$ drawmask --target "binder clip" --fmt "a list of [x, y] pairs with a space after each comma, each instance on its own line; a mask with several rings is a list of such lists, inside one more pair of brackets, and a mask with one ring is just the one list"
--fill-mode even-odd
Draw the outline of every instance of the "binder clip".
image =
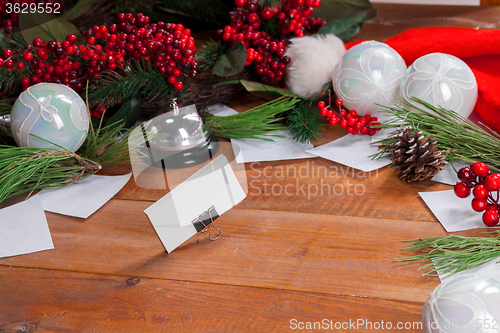
[[[192, 222], [197, 232], [203, 233], [208, 231], [210, 240], [213, 241], [217, 240], [221, 235], [222, 231], [214, 225], [214, 221], [220, 216], [213, 205], [208, 210], [199, 215], [199, 217], [195, 218]], [[218, 231], [217, 236], [212, 238], [211, 233], [212, 228]]]

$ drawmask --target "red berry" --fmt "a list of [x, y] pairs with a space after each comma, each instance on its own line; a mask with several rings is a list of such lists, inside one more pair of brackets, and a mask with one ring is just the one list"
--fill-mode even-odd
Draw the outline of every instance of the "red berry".
[[30, 84], [30, 79], [27, 77], [23, 77], [21, 80], [21, 84], [24, 86], [29, 86]]
[[483, 200], [488, 198], [489, 192], [485, 186], [480, 184], [477, 184], [473, 189], [473, 197], [479, 200]]
[[474, 174], [473, 176], [472, 172], [469, 167], [464, 167], [460, 169], [457, 174], [458, 178], [463, 181], [469, 181], [473, 179], [474, 178]]
[[468, 185], [464, 182], [458, 182], [454, 187], [454, 191], [456, 195], [460, 198], [467, 198], [470, 194], [470, 189]]
[[346, 110], [342, 109], [341, 111], [340, 109], [340, 116], [342, 117], [346, 117]]
[[261, 15], [262, 19], [268, 20], [272, 18], [274, 14], [272, 11], [267, 8], [266, 8], [261, 11]]
[[483, 223], [487, 226], [490, 227], [496, 226], [499, 222], [500, 218], [498, 211], [499, 210], [495, 210], [491, 209], [485, 211], [482, 216]]
[[324, 107], [323, 106], [320, 110], [320, 115], [322, 116], [326, 116], [328, 112], [328, 111], [329, 110]]
[[259, 18], [259, 15], [256, 13], [250, 13], [249, 15], [248, 13], [247, 19], [248, 23], [252, 24], [257, 22]]
[[488, 204], [486, 208], [486, 211], [491, 210], [498, 212], [498, 207], [496, 205], [492, 204]]
[[14, 63], [12, 59], [10, 59], [4, 62], [4, 66], [7, 68], [11, 68], [14, 67]]
[[351, 110], [349, 113], [353, 118], [357, 116], [357, 112], [355, 110]]
[[44, 46], [43, 45], [43, 40], [39, 38], [35, 38], [33, 41], [33, 46], [38, 47]]
[[20, 63], [19, 61], [16, 65], [17, 68], [21, 70], [24, 69], [25, 65], [24, 63], [20, 61]]
[[77, 40], [77, 39], [76, 35], [72, 34], [68, 34], [66, 37], [66, 41], [67, 41], [71, 44], [75, 44]]
[[244, 7], [245, 3], [246, 5], [247, 0], [235, 0], [235, 5], [238, 7]]
[[499, 173], [495, 173], [487, 176], [486, 177], [484, 180], [484, 186], [487, 190], [492, 191], [498, 191], [500, 188], [500, 175]]
[[317, 105], [320, 109], [325, 107], [325, 102], [323, 101], [319, 101]]
[[340, 122], [340, 125], [342, 128], [346, 128], [348, 125], [347, 121], [344, 119], [343, 118]]
[[487, 200], [480, 200], [473, 198], [475, 199], [472, 199], [471, 205], [474, 211], [481, 212], [485, 210], [488, 204], [487, 205]]
[[170, 84], [174, 84], [177, 80], [177, 77], [174, 75], [172, 75], [168, 77], [168, 81]]
[[179, 91], [182, 90], [183, 86], [183, 83], [181, 81], [177, 81], [176, 83], [175, 81], [174, 88], [175, 89]]
[[471, 164], [470, 168], [471, 170], [476, 176], [483, 177], [487, 175], [489, 171], [489, 168], [485, 163], [481, 162], [475, 162]]
[[340, 107], [343, 105], [343, 100], [341, 99], [337, 99], [336, 101], [336, 105]]
[[94, 45], [95, 43], [95, 38], [93, 37], [89, 37], [91, 38], [87, 38], [86, 42], [88, 43], [86, 44]]
[[8, 58], [12, 56], [13, 54], [12, 50], [8, 49], [4, 49], [6, 50], [3, 50], [2, 54], [3, 58]]
[[32, 53], [28, 52], [27, 52], [23, 54], [23, 59], [26, 61], [30, 61], [34, 58], [33, 57]]

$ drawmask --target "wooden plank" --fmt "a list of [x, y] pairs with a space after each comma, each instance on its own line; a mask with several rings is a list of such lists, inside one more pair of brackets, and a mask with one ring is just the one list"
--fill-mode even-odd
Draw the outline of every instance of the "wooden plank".
[[0, 264], [5, 265], [121, 275], [250, 286], [284, 290], [319, 292], [331, 294], [360, 296], [417, 302], [422, 302], [439, 282], [436, 277], [422, 277], [416, 266], [406, 266], [392, 259], [401, 256], [400, 249], [405, 246], [400, 240], [445, 235], [445, 231], [439, 223], [394, 219], [381, 219], [234, 208], [219, 218], [216, 223], [223, 231], [222, 237], [213, 243], [204, 235], [197, 235], [169, 254], [164, 251], [160, 242], [143, 212], [151, 203], [114, 199], [86, 220], [47, 213], [55, 249], [27, 255], [0, 259]]
[[380, 331], [370, 327], [381, 323], [395, 325], [400, 321], [415, 327], [407, 332], [418, 332], [417, 325], [423, 304], [356, 297], [331, 295], [323, 293], [306, 293], [201, 283], [184, 282], [121, 276], [115, 276], [6, 267], [0, 267], [0, 303], [2, 307], [0, 314], [0, 332], [146, 332], [268, 332], [289, 331], [291, 327], [299, 327], [299, 323], [318, 322], [339, 332], [352, 331], [356, 329], [335, 330], [335, 322], [339, 328], [344, 322], [344, 328], [348, 328], [349, 320], [361, 326], [350, 326], [364, 332]]
[[[385, 218], [407, 219], [427, 221], [436, 221], [435, 217], [419, 196], [417, 192], [444, 190], [450, 189], [450, 186], [431, 181], [408, 183], [400, 180], [392, 168], [388, 167], [366, 173], [319, 157], [308, 159], [245, 163], [246, 173], [241, 170], [236, 172], [244, 187], [248, 188], [248, 197], [237, 207], [305, 212], [312, 213]], [[156, 201], [168, 192], [170, 187], [175, 187], [206, 163], [195, 167], [174, 170], [149, 167], [140, 175], [138, 180], [131, 179], [123, 189], [117, 194], [116, 198]], [[314, 143], [315, 146], [323, 145], [345, 135], [344, 129], [328, 126], [319, 141]], [[225, 141], [216, 155], [224, 154], [231, 163], [234, 171], [243, 166], [235, 162], [233, 150]], [[130, 173], [130, 169], [123, 165], [103, 170], [108, 174]], [[152, 189], [162, 184], [165, 189]], [[394, 209], [395, 205], [402, 209]], [[358, 204], [363, 200], [363, 205]]]

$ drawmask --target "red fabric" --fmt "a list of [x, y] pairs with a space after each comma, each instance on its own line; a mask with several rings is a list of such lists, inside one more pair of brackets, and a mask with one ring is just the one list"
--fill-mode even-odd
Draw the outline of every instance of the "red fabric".
[[[479, 30], [464, 28], [434, 27], [436, 28], [420, 28], [408, 30], [399, 35], [389, 38], [385, 43], [395, 49], [403, 58], [409, 67], [415, 60], [424, 55], [437, 52], [449, 54], [458, 57], [468, 64], [475, 75], [478, 86], [478, 98], [475, 111], [481, 121], [489, 127], [500, 133], [500, 30]], [[361, 42], [346, 44], [347, 49]]]

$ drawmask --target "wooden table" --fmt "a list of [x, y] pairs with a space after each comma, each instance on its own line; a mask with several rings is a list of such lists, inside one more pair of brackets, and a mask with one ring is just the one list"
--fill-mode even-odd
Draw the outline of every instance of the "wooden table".
[[[394, 331], [416, 331], [423, 304], [439, 282], [438, 277], [423, 277], [415, 265], [406, 266], [392, 259], [401, 256], [402, 240], [446, 235], [445, 231], [419, 196], [418, 192], [451, 189], [447, 185], [426, 181], [408, 184], [400, 180], [389, 166], [372, 173], [363, 173], [321, 158], [246, 164], [249, 192], [247, 198], [216, 221], [224, 233], [218, 241], [211, 242], [204, 236], [195, 236], [169, 255], [165, 252], [143, 210], [164, 195], [166, 191], [141, 189], [131, 180], [115, 197], [86, 220], [46, 212], [55, 249], [32, 254], [0, 259], [0, 332], [253, 332], [288, 331], [311, 322], [327, 323], [340, 331], [354, 330], [353, 322], [361, 332], [384, 331], [376, 327], [390, 322], [395, 329], [399, 322], [411, 329]], [[445, 25], [484, 28], [498, 28], [499, 7], [450, 7], [377, 5], [380, 11], [376, 19], [365, 24], [357, 39], [376, 39], [381, 41], [408, 28]], [[306, 190], [311, 183], [346, 189], [342, 195], [312, 194]], [[263, 102], [259, 98], [245, 94], [230, 106], [242, 112]], [[327, 143], [346, 134], [342, 129], [327, 128], [315, 146]], [[130, 171], [128, 164], [105, 169], [104, 174], [123, 174]], [[287, 186], [291, 194], [272, 195], [272, 189]], [[338, 175], [317, 174], [322, 168], [337, 169]], [[283, 176], [282, 168], [303, 171]], [[475, 235], [473, 231], [459, 234]]]

